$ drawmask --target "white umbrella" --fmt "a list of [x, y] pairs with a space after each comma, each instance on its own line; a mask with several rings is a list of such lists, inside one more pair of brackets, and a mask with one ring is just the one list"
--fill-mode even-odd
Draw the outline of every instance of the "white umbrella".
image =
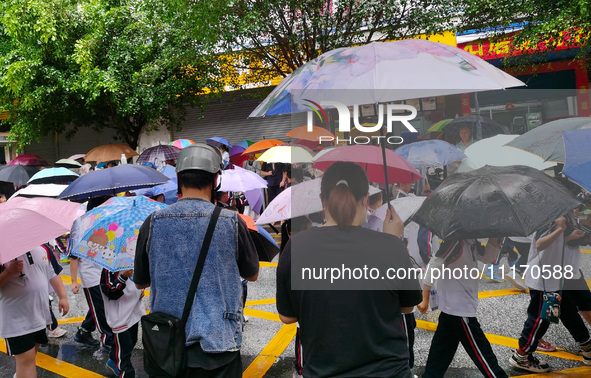
[[[420, 207], [427, 197], [423, 196], [409, 196], [400, 198], [390, 201], [390, 203], [403, 222], [410, 218]], [[378, 217], [381, 221], [384, 221], [386, 216], [387, 210], [387, 204], [384, 204], [371, 215]]]
[[[297, 217], [322, 211], [323, 209], [320, 197], [321, 183], [321, 178], [307, 181], [288, 188], [279, 194], [267, 207], [261, 216], [255, 223], [259, 225], [266, 224]], [[371, 195], [379, 192], [380, 190], [370, 185], [369, 194]]]
[[246, 192], [257, 189], [262, 189], [267, 187], [267, 182], [257, 174], [251, 171], [235, 166], [234, 169], [229, 169], [222, 171], [221, 178], [221, 184], [220, 191], [230, 192]]
[[31, 184], [24, 188], [19, 190], [13, 194], [10, 198], [11, 199], [19, 196], [24, 197], [52, 197], [54, 198], [60, 195], [69, 185], [51, 184]]
[[295, 163], [311, 163], [313, 159], [312, 155], [305, 150], [304, 148], [295, 146], [277, 146], [269, 149], [262, 154], [257, 160], [268, 163], [286, 163], [290, 164]]
[[467, 147], [464, 153], [467, 157], [462, 162], [459, 166], [457, 172], [467, 172], [486, 166], [484, 165], [496, 166], [525, 165], [539, 170], [543, 170], [551, 167], [556, 164], [552, 162], [546, 162], [539, 156], [523, 150], [505, 145], [507, 143], [518, 137], [518, 135], [510, 135], [498, 134], [498, 135], [478, 141]]
[[322, 106], [324, 101], [339, 102], [346, 106], [382, 103], [392, 101], [500, 89], [524, 85], [524, 83], [477, 57], [459, 48], [440, 43], [419, 39], [410, 39], [391, 42], [376, 42], [364, 45], [340, 48], [327, 52], [303, 65], [282, 81], [249, 116], [254, 117], [309, 111], [314, 102]]

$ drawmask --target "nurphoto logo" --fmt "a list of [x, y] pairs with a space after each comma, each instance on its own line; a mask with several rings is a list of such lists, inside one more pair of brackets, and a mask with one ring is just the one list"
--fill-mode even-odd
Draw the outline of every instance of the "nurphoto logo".
[[[361, 125], [359, 121], [359, 105], [353, 105], [353, 122], [356, 129], [362, 133], [373, 133], [380, 130], [385, 122], [388, 134], [392, 132], [392, 126], [394, 122], [400, 122], [409, 132], [418, 133], [409, 121], [413, 120], [417, 116], [417, 111], [414, 106], [403, 104], [386, 104], [386, 119], [384, 123], [384, 104], [378, 104], [378, 120], [375, 125], [365, 126]], [[328, 118], [323, 106], [332, 106], [337, 109], [339, 118], [338, 129], [339, 132], [351, 132], [351, 115], [348, 107], [340, 102], [332, 101], [322, 101], [319, 103], [307, 99], [303, 99], [312, 105], [306, 104], [304, 105], [312, 110], [307, 112], [307, 132], [313, 132], [313, 115], [315, 112], [322, 122], [328, 122]], [[319, 136], [319, 143], [336, 141], [337, 145], [340, 142], [347, 142], [350, 144], [370, 144], [373, 140], [377, 140], [378, 144], [384, 141], [389, 144], [402, 144], [404, 139], [400, 136], [379, 136], [373, 135], [369, 136], [363, 135], [359, 135], [354, 137], [343, 138], [328, 136]], [[410, 112], [410, 114], [398, 114], [401, 112]]]

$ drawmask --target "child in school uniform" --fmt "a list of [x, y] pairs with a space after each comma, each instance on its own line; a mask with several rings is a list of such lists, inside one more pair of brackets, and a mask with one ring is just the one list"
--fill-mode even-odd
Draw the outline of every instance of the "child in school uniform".
[[146, 314], [143, 304], [141, 300], [144, 294], [143, 290], [139, 290], [130, 280], [133, 274], [133, 270], [114, 272], [103, 269], [101, 275], [100, 285], [104, 303], [106, 319], [114, 335], [112, 346], [106, 366], [118, 377], [135, 377], [135, 371], [131, 361], [131, 356], [138, 338], [138, 328], [141, 317]]
[[[438, 306], [441, 311], [438, 327], [432, 340], [425, 371], [421, 377], [443, 377], [453, 359], [460, 342], [468, 354], [482, 374], [486, 377], [494, 377], [503, 378], [508, 376], [500, 366], [488, 340], [484, 334], [476, 317], [476, 313], [478, 301], [478, 280], [464, 275], [459, 278], [453, 278], [446, 274], [445, 278], [437, 279], [437, 286]], [[437, 252], [427, 265], [427, 272], [423, 285], [423, 301], [417, 306], [421, 312], [425, 313], [429, 305], [430, 290], [435, 281], [433, 275], [435, 269], [441, 272], [444, 264], [447, 269], [461, 269], [463, 273], [465, 267], [469, 270], [479, 267], [477, 261], [479, 242], [475, 240], [450, 240], [443, 241]]]

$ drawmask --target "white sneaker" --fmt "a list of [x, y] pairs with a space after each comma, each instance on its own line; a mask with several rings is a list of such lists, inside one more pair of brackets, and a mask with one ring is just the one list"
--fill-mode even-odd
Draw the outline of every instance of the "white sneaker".
[[47, 335], [48, 338], [60, 338], [64, 336], [67, 332], [67, 330], [65, 330], [59, 327], [58, 327], [53, 330], [48, 332]]

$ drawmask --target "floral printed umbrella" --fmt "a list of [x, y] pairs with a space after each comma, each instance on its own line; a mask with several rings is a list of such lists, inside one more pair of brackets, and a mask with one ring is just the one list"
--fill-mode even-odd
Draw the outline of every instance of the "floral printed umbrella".
[[392, 42], [376, 42], [359, 46], [339, 48], [328, 52], [306, 63], [282, 81], [249, 116], [254, 117], [309, 111], [314, 104], [323, 101], [338, 101], [348, 106], [355, 105], [382, 103], [392, 101], [507, 88], [524, 85], [523, 83], [481, 59], [459, 48], [440, 43], [417, 39], [410, 39]]
[[140, 227], [148, 216], [153, 212], [167, 206], [142, 196], [137, 197], [114, 197], [76, 219], [72, 228], [70, 251], [72, 255], [87, 259], [109, 270], [114, 272], [133, 268], [136, 245]]

